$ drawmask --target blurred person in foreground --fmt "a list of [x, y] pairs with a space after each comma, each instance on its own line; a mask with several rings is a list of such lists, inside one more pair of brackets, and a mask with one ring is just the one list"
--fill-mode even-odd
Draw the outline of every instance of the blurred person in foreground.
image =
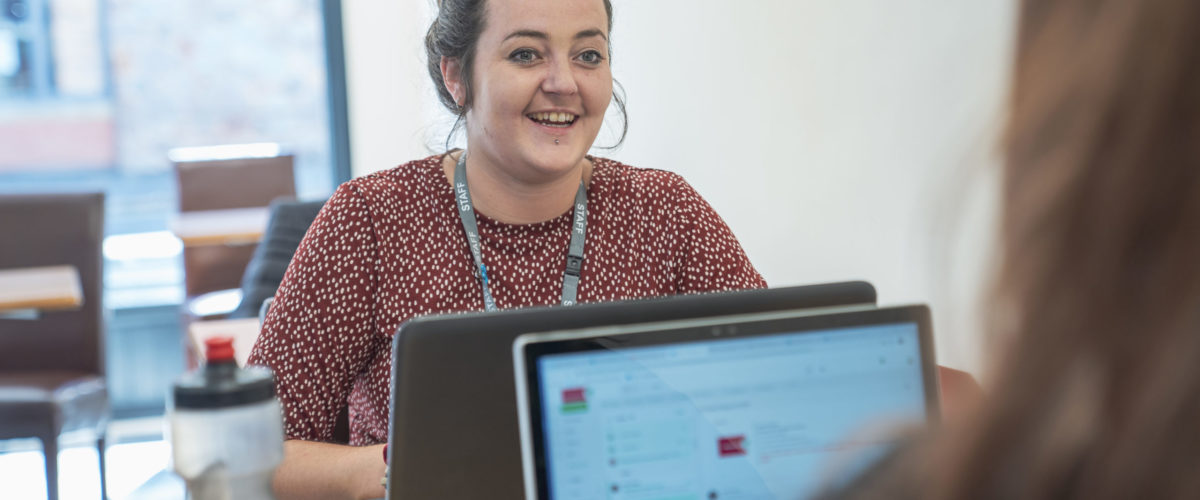
[[947, 424], [893, 454], [831, 498], [1056, 499], [1200, 498], [1200, 255], [1200, 2], [1191, 0], [1024, 0], [1021, 4], [1016, 67], [1004, 153], [1001, 258], [988, 322], [999, 356], [992, 360], [989, 395], [970, 416]]

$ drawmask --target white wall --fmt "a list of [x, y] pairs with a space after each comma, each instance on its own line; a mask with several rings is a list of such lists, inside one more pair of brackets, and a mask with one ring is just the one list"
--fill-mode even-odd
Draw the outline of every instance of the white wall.
[[343, 31], [346, 62], [352, 168], [353, 175], [357, 176], [393, 166], [426, 154], [423, 139], [424, 131], [432, 115], [432, 87], [424, 70], [423, 37], [431, 11], [430, 0], [342, 0]]
[[[613, 71], [627, 91], [631, 129], [623, 149], [596, 153], [639, 166], [668, 169], [682, 174], [707, 198], [737, 234], [755, 264], [773, 286], [864, 278], [876, 284], [881, 304], [928, 302], [934, 308], [941, 362], [975, 371], [979, 366], [975, 307], [990, 252], [993, 148], [1006, 84], [1014, 6], [1011, 0], [835, 0], [615, 0]], [[428, 154], [428, 146], [443, 142], [447, 125], [424, 71], [421, 43], [431, 10], [430, 0], [390, 1], [344, 0], [354, 171], [356, 176]], [[602, 135], [600, 145], [613, 142]]]

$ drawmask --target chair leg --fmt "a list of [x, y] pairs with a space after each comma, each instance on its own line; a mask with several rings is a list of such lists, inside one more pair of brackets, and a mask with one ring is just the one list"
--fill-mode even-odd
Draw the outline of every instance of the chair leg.
[[106, 483], [106, 439], [103, 431], [101, 431], [97, 440], [97, 445], [99, 462], [100, 482], [100, 496], [101, 500], [105, 500], [109, 497], [107, 496]]
[[43, 436], [42, 440], [44, 455], [46, 484], [47, 488], [47, 500], [58, 500], [58, 453], [59, 449], [57, 441], [57, 436]]

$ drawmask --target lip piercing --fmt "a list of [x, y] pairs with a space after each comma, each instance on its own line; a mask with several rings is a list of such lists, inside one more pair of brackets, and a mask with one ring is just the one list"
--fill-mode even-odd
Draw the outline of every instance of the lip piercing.
[[559, 139], [555, 139], [554, 142], [556, 145], [559, 144]]

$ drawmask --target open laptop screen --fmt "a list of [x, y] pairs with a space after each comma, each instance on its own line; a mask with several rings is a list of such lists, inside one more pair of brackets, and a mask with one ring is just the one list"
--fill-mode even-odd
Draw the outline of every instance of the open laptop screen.
[[591, 343], [576, 341], [564, 352], [547, 352], [534, 358], [540, 423], [541, 499], [739, 498], [802, 498], [824, 484], [831, 461], [860, 460], [883, 451], [890, 443], [880, 434], [863, 433], [873, 425], [925, 420], [929, 401], [919, 324], [914, 321], [797, 331], [768, 329], [749, 336], [718, 337], [635, 346], [618, 346], [599, 340]]
[[837, 283], [654, 298], [607, 303], [591, 303], [568, 307], [528, 308], [492, 312], [417, 318], [403, 324], [393, 342], [392, 402], [389, 436], [389, 496], [391, 500], [457, 498], [522, 498], [525, 490], [517, 397], [512, 350], [515, 339], [528, 333], [771, 312], [849, 306], [874, 306], [876, 290], [867, 282]]

